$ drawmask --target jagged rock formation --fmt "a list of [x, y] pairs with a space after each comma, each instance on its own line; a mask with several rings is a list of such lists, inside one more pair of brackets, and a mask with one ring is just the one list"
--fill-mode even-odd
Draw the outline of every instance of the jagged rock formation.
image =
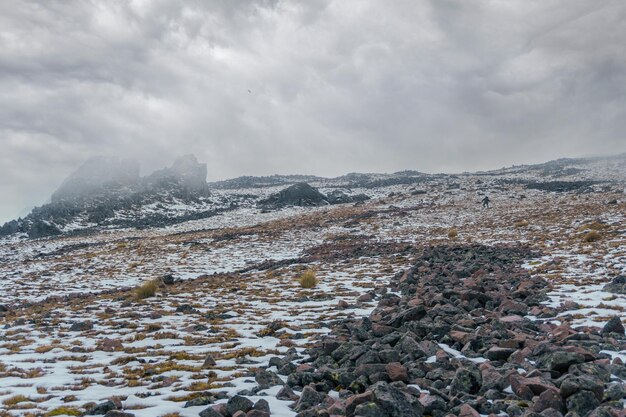
[[[103, 157], [91, 158], [70, 175], [53, 194], [50, 203], [36, 208], [25, 218], [11, 221], [0, 227], [0, 237], [17, 233], [26, 233], [31, 239], [62, 234], [72, 223], [80, 223], [85, 226], [119, 225], [137, 227], [159, 226], [178, 221], [205, 217], [216, 212], [211, 205], [209, 188], [206, 182], [207, 170], [206, 164], [199, 163], [194, 155], [185, 155], [175, 160], [172, 166], [155, 172], [147, 177], [140, 178], [138, 161]], [[196, 204], [192, 213], [171, 213], [167, 211], [167, 204], [174, 205]], [[145, 209], [151, 206], [157, 206], [162, 209], [160, 213]]]
[[51, 203], [57, 203], [64, 200], [70, 200], [86, 197], [95, 192], [99, 191], [104, 187], [112, 184], [123, 185], [133, 185], [139, 183], [139, 165], [136, 160], [126, 159], [122, 160], [112, 157], [95, 157], [89, 159], [67, 178], [57, 190], [52, 194]]
[[170, 168], [163, 169], [155, 172], [145, 179], [145, 187], [150, 189], [159, 188], [169, 185], [173, 185], [189, 192], [198, 193], [205, 195], [209, 193], [208, 186], [206, 182], [207, 170], [207, 165], [199, 163], [194, 155], [186, 155], [176, 159]]

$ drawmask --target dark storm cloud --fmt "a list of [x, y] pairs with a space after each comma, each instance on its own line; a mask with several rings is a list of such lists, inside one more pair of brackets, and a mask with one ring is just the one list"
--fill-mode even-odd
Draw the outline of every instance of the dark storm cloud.
[[624, 151], [626, 72], [626, 5], [621, 0], [361, 1], [336, 0], [286, 1], [92, 1], [0, 2], [0, 188], [2, 195], [0, 218], [14, 217], [21, 207], [42, 203], [67, 174], [89, 156], [107, 154], [141, 158], [146, 170], [169, 163], [178, 154], [193, 152], [209, 165], [210, 180], [240, 175], [298, 172], [332, 175], [353, 171], [392, 171], [408, 168], [437, 172], [493, 168], [514, 163], [541, 161], [557, 157]]

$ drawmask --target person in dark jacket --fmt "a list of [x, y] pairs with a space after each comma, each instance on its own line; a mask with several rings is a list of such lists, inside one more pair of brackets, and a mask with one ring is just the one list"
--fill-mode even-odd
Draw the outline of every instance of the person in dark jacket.
[[489, 206], [490, 200], [488, 196], [485, 196], [482, 201], [482, 204], [484, 208], [489, 208]]

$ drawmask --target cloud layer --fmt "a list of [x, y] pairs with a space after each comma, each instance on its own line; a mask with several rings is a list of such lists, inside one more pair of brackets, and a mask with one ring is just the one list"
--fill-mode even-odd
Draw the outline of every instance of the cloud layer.
[[433, 172], [484, 169], [561, 157], [625, 151], [626, 105], [626, 3], [620, 0], [397, 0], [217, 1], [48, 1], [0, 2], [0, 168], [0, 220], [16, 216], [22, 207], [43, 203], [60, 181], [86, 158], [97, 154], [139, 157], [146, 171], [170, 163], [176, 155], [192, 152], [209, 164], [209, 179], [273, 173], [309, 173], [335, 175], [353, 171], [394, 171], [407, 168]]

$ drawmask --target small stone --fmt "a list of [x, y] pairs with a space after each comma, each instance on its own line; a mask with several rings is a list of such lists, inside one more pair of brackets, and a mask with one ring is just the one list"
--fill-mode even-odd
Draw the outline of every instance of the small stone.
[[532, 407], [532, 411], [539, 413], [541, 413], [548, 409], [553, 409], [561, 412], [565, 411], [563, 402], [561, 397], [558, 393], [553, 390], [546, 390], [540, 394], [538, 399], [536, 399]]
[[345, 402], [345, 410], [347, 415], [353, 415], [355, 410], [358, 405], [372, 401], [374, 397], [372, 391], [365, 391], [364, 393], [350, 396]]
[[105, 417], [135, 417], [135, 415], [131, 413], [128, 413], [117, 410], [110, 410], [112, 411], [108, 411], [104, 416]]
[[214, 367], [216, 364], [216, 362], [212, 355], [208, 354], [206, 357], [204, 362], [202, 366], [204, 369]]
[[284, 385], [282, 389], [279, 390], [276, 396], [277, 399], [284, 401], [294, 401], [298, 399], [299, 398], [288, 385]]
[[406, 367], [405, 367], [399, 362], [393, 362], [388, 364], [384, 367], [391, 381], [400, 381], [407, 382], [409, 378]]
[[104, 339], [97, 343], [97, 349], [103, 351], [107, 352], [111, 352], [123, 349], [123, 345], [119, 339], [114, 339], [104, 338]]
[[270, 407], [268, 401], [264, 399], [260, 399], [254, 404], [253, 409], [254, 410], [262, 411], [265, 412], [269, 413], [270, 411]]
[[508, 359], [515, 351], [516, 349], [493, 346], [486, 352], [486, 356], [488, 360], [495, 361], [504, 361]]
[[323, 393], [319, 392], [310, 386], [305, 386], [299, 399], [294, 408], [294, 410], [298, 412], [306, 410], [322, 403], [327, 396]]
[[204, 410], [199, 413], [200, 417], [223, 417], [223, 415], [217, 411], [217, 410], [212, 407], [208, 407], [208, 408]]
[[471, 367], [458, 368], [450, 385], [451, 394], [455, 395], [462, 393], [476, 394], [479, 391], [482, 384], [482, 377], [480, 371], [475, 367]]
[[83, 331], [88, 331], [93, 329], [93, 324], [91, 321], [87, 320], [88, 321], [81, 322], [77, 322], [73, 323], [69, 330], [70, 331], [74, 331], [78, 332]]
[[384, 417], [385, 415], [377, 404], [372, 402], [361, 404], [356, 407], [354, 415], [361, 417]]
[[205, 406], [213, 403], [214, 399], [213, 397], [209, 396], [201, 396], [192, 399], [188, 401], [184, 404], [183, 408], [186, 408], [196, 406]]
[[108, 400], [104, 402], [99, 404], [87, 411], [86, 415], [103, 415], [107, 413], [108, 411], [115, 410], [118, 408], [114, 402], [110, 400]]

